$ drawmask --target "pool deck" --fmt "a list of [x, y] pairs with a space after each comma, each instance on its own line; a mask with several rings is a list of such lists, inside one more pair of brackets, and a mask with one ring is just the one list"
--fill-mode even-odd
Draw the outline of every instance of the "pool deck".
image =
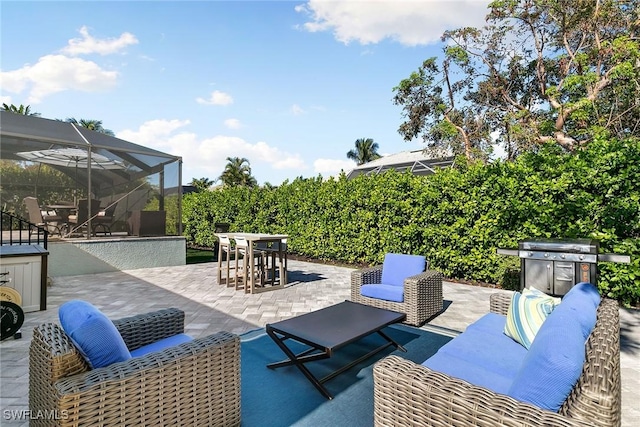
[[[205, 336], [220, 330], [241, 334], [277, 321], [318, 309], [349, 299], [351, 268], [289, 260], [289, 284], [284, 289], [254, 294], [248, 294], [216, 284], [216, 263], [210, 263], [170, 267], [160, 267], [86, 275], [54, 278], [48, 290], [47, 310], [26, 314], [21, 339], [10, 338], [0, 343], [0, 426], [28, 426], [28, 420], [9, 420], [10, 411], [28, 410], [28, 349], [33, 327], [41, 323], [57, 321], [57, 307], [70, 299], [84, 299], [94, 304], [114, 319], [170, 307], [178, 307], [186, 312], [185, 332], [195, 337]], [[620, 309], [621, 335], [622, 426], [640, 426], [640, 310]], [[489, 297], [490, 293], [507, 291], [447, 282], [443, 285], [445, 310], [422, 327], [436, 326], [459, 331], [489, 311]]]

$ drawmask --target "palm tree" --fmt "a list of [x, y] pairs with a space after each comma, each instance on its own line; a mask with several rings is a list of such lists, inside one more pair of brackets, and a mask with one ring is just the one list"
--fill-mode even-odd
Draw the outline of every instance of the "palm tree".
[[31, 111], [29, 105], [25, 106], [22, 104], [18, 107], [13, 104], [9, 105], [3, 102], [2, 107], [4, 111], [6, 111], [18, 114], [30, 116], [36, 116], [36, 117], [40, 116], [40, 113], [34, 112]]
[[347, 152], [347, 158], [355, 161], [358, 166], [371, 161], [381, 157], [377, 151], [379, 147], [377, 143], [375, 143], [373, 139], [369, 138], [360, 138], [355, 141], [355, 148]]
[[236, 157], [226, 157], [228, 162], [222, 174], [218, 179], [221, 180], [224, 186], [240, 186], [255, 187], [257, 183], [256, 179], [251, 174], [251, 167], [248, 159]]
[[115, 136], [115, 133], [111, 130], [104, 128], [101, 120], [94, 120], [80, 119], [79, 121], [72, 117], [73, 118], [67, 118], [65, 121], [88, 129], [94, 131], [105, 134], [111, 136]]
[[204, 177], [199, 179], [193, 178], [190, 184], [191, 186], [195, 187], [198, 192], [206, 191], [207, 190], [213, 185], [214, 181], [213, 181], [208, 178]]

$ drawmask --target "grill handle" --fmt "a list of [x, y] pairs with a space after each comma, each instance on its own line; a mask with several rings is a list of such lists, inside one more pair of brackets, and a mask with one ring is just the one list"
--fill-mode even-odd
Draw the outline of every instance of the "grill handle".
[[500, 255], [517, 256], [519, 256], [519, 250], [517, 249], [504, 249], [498, 248], [496, 252]]
[[597, 258], [599, 262], [604, 262], [623, 263], [628, 264], [632, 261], [631, 260], [629, 255], [611, 254], [598, 254]]

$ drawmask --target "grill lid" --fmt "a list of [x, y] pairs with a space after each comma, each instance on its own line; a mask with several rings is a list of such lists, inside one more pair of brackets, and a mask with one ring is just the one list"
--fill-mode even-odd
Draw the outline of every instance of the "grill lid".
[[519, 243], [519, 250], [538, 251], [558, 252], [592, 254], [598, 254], [599, 248], [599, 241], [592, 239], [529, 239]]

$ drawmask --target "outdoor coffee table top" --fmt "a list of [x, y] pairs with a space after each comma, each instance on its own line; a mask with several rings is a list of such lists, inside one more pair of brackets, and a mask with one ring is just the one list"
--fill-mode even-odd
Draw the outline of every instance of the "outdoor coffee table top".
[[405, 314], [382, 309], [348, 301], [292, 318], [267, 325], [273, 331], [309, 345], [323, 347], [330, 353], [334, 350], [356, 341], [389, 325], [400, 322], [406, 318]]

